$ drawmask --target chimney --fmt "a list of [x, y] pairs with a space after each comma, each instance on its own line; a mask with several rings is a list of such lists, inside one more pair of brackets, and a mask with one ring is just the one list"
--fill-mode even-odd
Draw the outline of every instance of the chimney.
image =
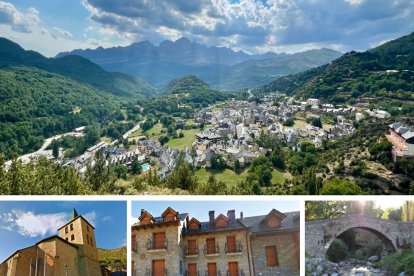
[[228, 210], [227, 214], [227, 218], [228, 217], [230, 222], [235, 221], [235, 210]]
[[214, 223], [215, 215], [215, 211], [213, 210], [214, 211], [209, 211], [209, 221], [212, 226]]
[[243, 212], [240, 212], [240, 220], [243, 220]]
[[141, 216], [145, 211], [145, 209], [141, 209]]

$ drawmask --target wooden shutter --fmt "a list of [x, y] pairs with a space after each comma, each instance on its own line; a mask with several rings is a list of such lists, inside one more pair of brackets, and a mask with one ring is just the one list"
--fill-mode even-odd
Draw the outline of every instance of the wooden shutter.
[[137, 247], [136, 236], [135, 234], [131, 236], [131, 244], [132, 250], [133, 252], [137, 252]]
[[238, 270], [238, 263], [236, 262], [230, 262], [228, 263], [229, 267], [229, 276], [237, 276], [239, 275]]
[[216, 253], [215, 242], [215, 238], [208, 238], [207, 241], [207, 254], [214, 254]]
[[216, 263], [208, 263], [208, 267], [207, 265], [208, 271], [208, 276], [217, 276], [217, 267]]
[[197, 254], [196, 249], [196, 240], [188, 240], [188, 255], [195, 255]]
[[232, 253], [236, 252], [236, 240], [235, 236], [227, 236], [227, 252]]
[[165, 276], [165, 260], [153, 260], [152, 265], [152, 276]]
[[279, 266], [278, 256], [277, 253], [276, 246], [266, 246], [266, 254], [267, 266], [271, 267], [278, 266]]
[[153, 236], [154, 242], [153, 240], [154, 249], [164, 249], [165, 247], [165, 232], [161, 232], [159, 233], [154, 233]]
[[197, 276], [197, 268], [196, 263], [192, 263], [188, 264], [188, 276]]

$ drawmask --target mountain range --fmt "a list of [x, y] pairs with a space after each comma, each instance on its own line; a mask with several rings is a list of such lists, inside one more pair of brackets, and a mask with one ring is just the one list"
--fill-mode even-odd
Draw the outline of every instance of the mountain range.
[[297, 73], [327, 63], [340, 56], [339, 52], [327, 49], [312, 50], [294, 54], [278, 54], [270, 52], [258, 55], [251, 55], [241, 51], [237, 51], [224, 47], [208, 47], [202, 44], [192, 42], [186, 38], [182, 38], [175, 41], [164, 41], [158, 46], [146, 41], [136, 43], [123, 47], [101, 48], [83, 50], [79, 49], [68, 52], [59, 53], [56, 57], [60, 58], [65, 56], [76, 55], [82, 56], [110, 71], [122, 72], [145, 80], [154, 86], [163, 87], [173, 79], [189, 75], [195, 75], [205, 81], [213, 87], [230, 90], [264, 84], [280, 76]]
[[142, 80], [123, 73], [113, 72], [108, 72], [98, 65], [83, 57], [79, 56], [67, 56], [60, 58], [47, 58], [36, 52], [29, 50], [25, 50], [19, 45], [5, 38], [0, 38], [0, 68], [5, 68], [15, 66], [21, 66], [32, 67], [73, 79], [73, 80], [107, 92], [116, 96], [133, 97], [147, 97], [154, 94], [154, 90], [149, 84]]

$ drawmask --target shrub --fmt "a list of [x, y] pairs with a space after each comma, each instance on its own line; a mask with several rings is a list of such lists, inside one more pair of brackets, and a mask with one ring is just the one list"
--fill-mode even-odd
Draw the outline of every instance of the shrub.
[[335, 262], [340, 261], [346, 259], [348, 251], [349, 250], [348, 247], [345, 242], [339, 239], [335, 239], [331, 244], [327, 252], [327, 258], [331, 261]]
[[390, 271], [394, 276], [394, 274], [396, 275], [402, 272], [404, 272], [408, 275], [414, 275], [414, 265], [413, 267], [414, 259], [414, 252], [412, 251], [404, 251], [402, 252], [396, 253], [383, 257], [383, 259], [374, 266], [377, 267]]

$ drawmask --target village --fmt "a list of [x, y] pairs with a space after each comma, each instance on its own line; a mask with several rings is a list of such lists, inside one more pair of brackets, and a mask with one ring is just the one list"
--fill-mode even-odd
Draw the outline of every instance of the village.
[[[264, 96], [261, 103], [230, 99], [215, 105], [204, 108], [195, 113], [192, 119], [193, 137], [187, 137], [188, 143], [179, 148], [167, 144], [163, 145], [155, 138], [147, 136], [133, 136], [138, 131], [142, 131], [139, 124], [124, 134], [123, 138], [128, 139], [132, 146], [125, 148], [122, 143], [117, 140], [111, 141], [101, 141], [89, 148], [82, 154], [74, 158], [64, 158], [61, 148], [58, 158], [54, 158], [52, 151], [43, 146], [41, 150], [21, 160], [24, 162], [44, 156], [48, 159], [52, 159], [64, 166], [74, 167], [82, 176], [86, 172], [88, 165], [94, 167], [96, 152], [102, 152], [105, 160], [105, 166], [130, 166], [136, 160], [141, 166], [141, 173], [154, 167], [161, 179], [166, 179], [176, 166], [177, 157], [181, 154], [186, 162], [197, 168], [211, 168], [211, 161], [213, 156], [220, 156], [227, 166], [233, 168], [236, 162], [241, 169], [248, 166], [253, 160], [266, 153], [269, 149], [260, 147], [255, 140], [263, 134], [271, 134], [296, 151], [300, 151], [300, 144], [306, 141], [313, 143], [317, 147], [321, 147], [324, 140], [329, 140], [333, 141], [345, 135], [352, 135], [355, 131], [354, 123], [370, 117], [379, 120], [390, 117], [390, 114], [382, 110], [371, 110], [362, 103], [353, 106], [337, 105], [310, 98], [305, 101], [298, 101], [279, 93], [272, 93]], [[57, 136], [57, 139], [67, 135], [80, 137], [84, 135], [85, 127], [79, 127], [70, 133]], [[179, 118], [175, 118], [175, 124], [185, 124], [186, 120]], [[47, 144], [51, 144], [51, 139], [47, 139]]]

